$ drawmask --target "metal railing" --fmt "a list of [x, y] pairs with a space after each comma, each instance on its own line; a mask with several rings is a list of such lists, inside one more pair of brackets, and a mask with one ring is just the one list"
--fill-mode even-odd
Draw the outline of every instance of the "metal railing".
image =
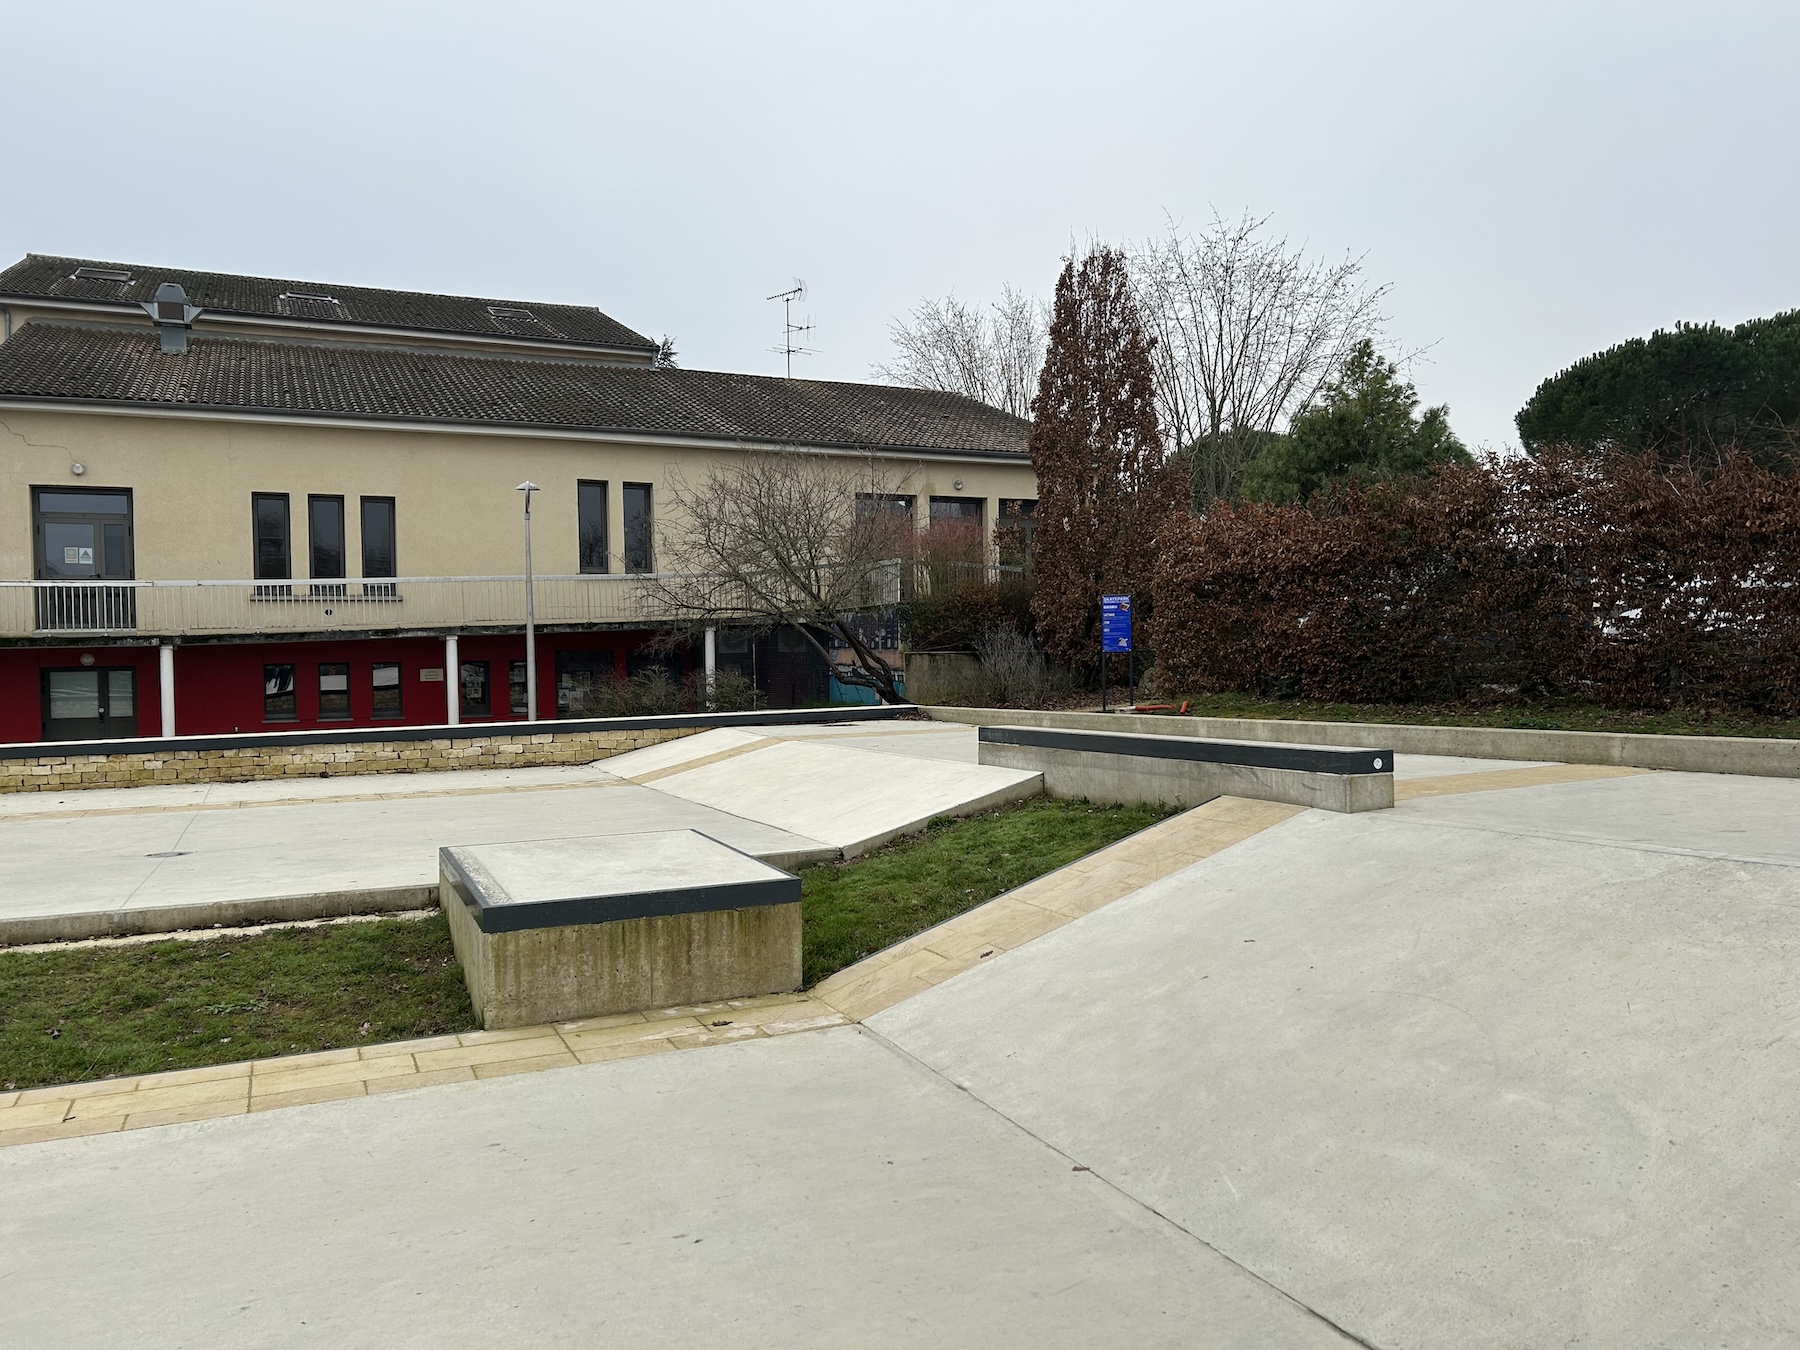
[[[173, 636], [502, 627], [521, 625], [524, 613], [523, 577], [490, 576], [328, 581], [60, 581], [0, 582], [0, 637], [45, 634], [132, 634]], [[536, 577], [535, 602], [539, 624], [644, 623], [664, 618], [651, 601], [645, 578], [633, 574]]]

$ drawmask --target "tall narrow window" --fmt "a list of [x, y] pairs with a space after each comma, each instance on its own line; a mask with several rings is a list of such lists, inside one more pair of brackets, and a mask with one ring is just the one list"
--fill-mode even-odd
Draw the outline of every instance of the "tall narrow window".
[[297, 720], [297, 700], [295, 682], [295, 666], [291, 664], [271, 664], [263, 666], [264, 693], [264, 722], [291, 722]]
[[[309, 496], [308, 501], [310, 564], [310, 576], [316, 580], [342, 580], [345, 576], [345, 532], [344, 499], [340, 496]], [[344, 595], [344, 588], [341, 584], [336, 586], [313, 586], [314, 595]]]
[[397, 719], [403, 717], [402, 700], [401, 667], [398, 663], [376, 662], [372, 668], [372, 716], [378, 719]]
[[380, 580], [397, 577], [396, 507], [392, 497], [363, 497], [360, 502], [363, 589], [365, 596], [381, 598], [392, 597], [397, 592], [393, 582]]
[[318, 668], [319, 690], [319, 707], [318, 716], [320, 721], [338, 721], [351, 719], [351, 709], [349, 685], [349, 665], [344, 663], [321, 663]]
[[489, 668], [487, 662], [463, 661], [460, 670], [460, 707], [462, 716], [489, 716], [491, 707], [489, 683]]
[[624, 567], [626, 572], [645, 573], [653, 571], [653, 534], [652, 489], [650, 484], [625, 483], [623, 487], [624, 525]]
[[512, 661], [509, 665], [509, 695], [511, 712], [515, 715], [524, 716], [529, 712], [527, 681], [527, 663], [523, 661]]
[[577, 485], [579, 570], [585, 574], [603, 574], [608, 572], [608, 484], [601, 481], [579, 481]]
[[[254, 548], [254, 577], [259, 582], [280, 582], [292, 578], [289, 498], [287, 494], [252, 493]], [[286, 585], [258, 585], [254, 592], [260, 598], [273, 598], [291, 595], [291, 587]]]

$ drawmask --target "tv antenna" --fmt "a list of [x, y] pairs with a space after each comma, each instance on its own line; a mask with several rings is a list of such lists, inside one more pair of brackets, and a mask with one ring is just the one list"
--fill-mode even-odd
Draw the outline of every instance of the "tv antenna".
[[792, 377], [791, 364], [793, 356], [816, 354], [815, 350], [797, 345], [795, 340], [799, 336], [813, 331], [813, 324], [795, 325], [792, 321], [791, 306], [796, 300], [803, 301], [807, 298], [807, 289], [804, 281], [796, 277], [794, 287], [766, 298], [772, 300], [781, 300], [784, 306], [784, 340], [782, 345], [771, 350], [784, 356], [787, 379]]

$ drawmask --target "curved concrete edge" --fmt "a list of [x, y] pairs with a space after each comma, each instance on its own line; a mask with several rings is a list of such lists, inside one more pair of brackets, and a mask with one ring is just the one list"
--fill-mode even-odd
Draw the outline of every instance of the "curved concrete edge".
[[0, 919], [0, 947], [192, 931], [437, 908], [440, 888], [433, 884], [210, 902]]
[[976, 726], [1005, 725], [1271, 742], [1294, 742], [1356, 748], [1385, 748], [1404, 754], [1557, 762], [1687, 772], [1800, 778], [1800, 740], [1740, 737], [1721, 737], [1237, 718], [1196, 717], [931, 706], [920, 709], [934, 720]]

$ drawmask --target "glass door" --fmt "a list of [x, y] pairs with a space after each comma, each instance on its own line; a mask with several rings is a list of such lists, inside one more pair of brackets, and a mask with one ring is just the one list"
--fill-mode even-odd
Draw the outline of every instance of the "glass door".
[[59, 741], [121, 738], [137, 736], [135, 701], [135, 671], [130, 668], [76, 668], [68, 669], [45, 669], [42, 673], [43, 739]]
[[42, 630], [127, 630], [135, 627], [135, 592], [129, 586], [109, 586], [102, 583], [129, 581], [133, 576], [131, 495], [129, 490], [37, 488], [33, 491], [36, 545], [35, 576], [40, 581], [92, 582], [97, 584], [38, 588], [38, 627]]

